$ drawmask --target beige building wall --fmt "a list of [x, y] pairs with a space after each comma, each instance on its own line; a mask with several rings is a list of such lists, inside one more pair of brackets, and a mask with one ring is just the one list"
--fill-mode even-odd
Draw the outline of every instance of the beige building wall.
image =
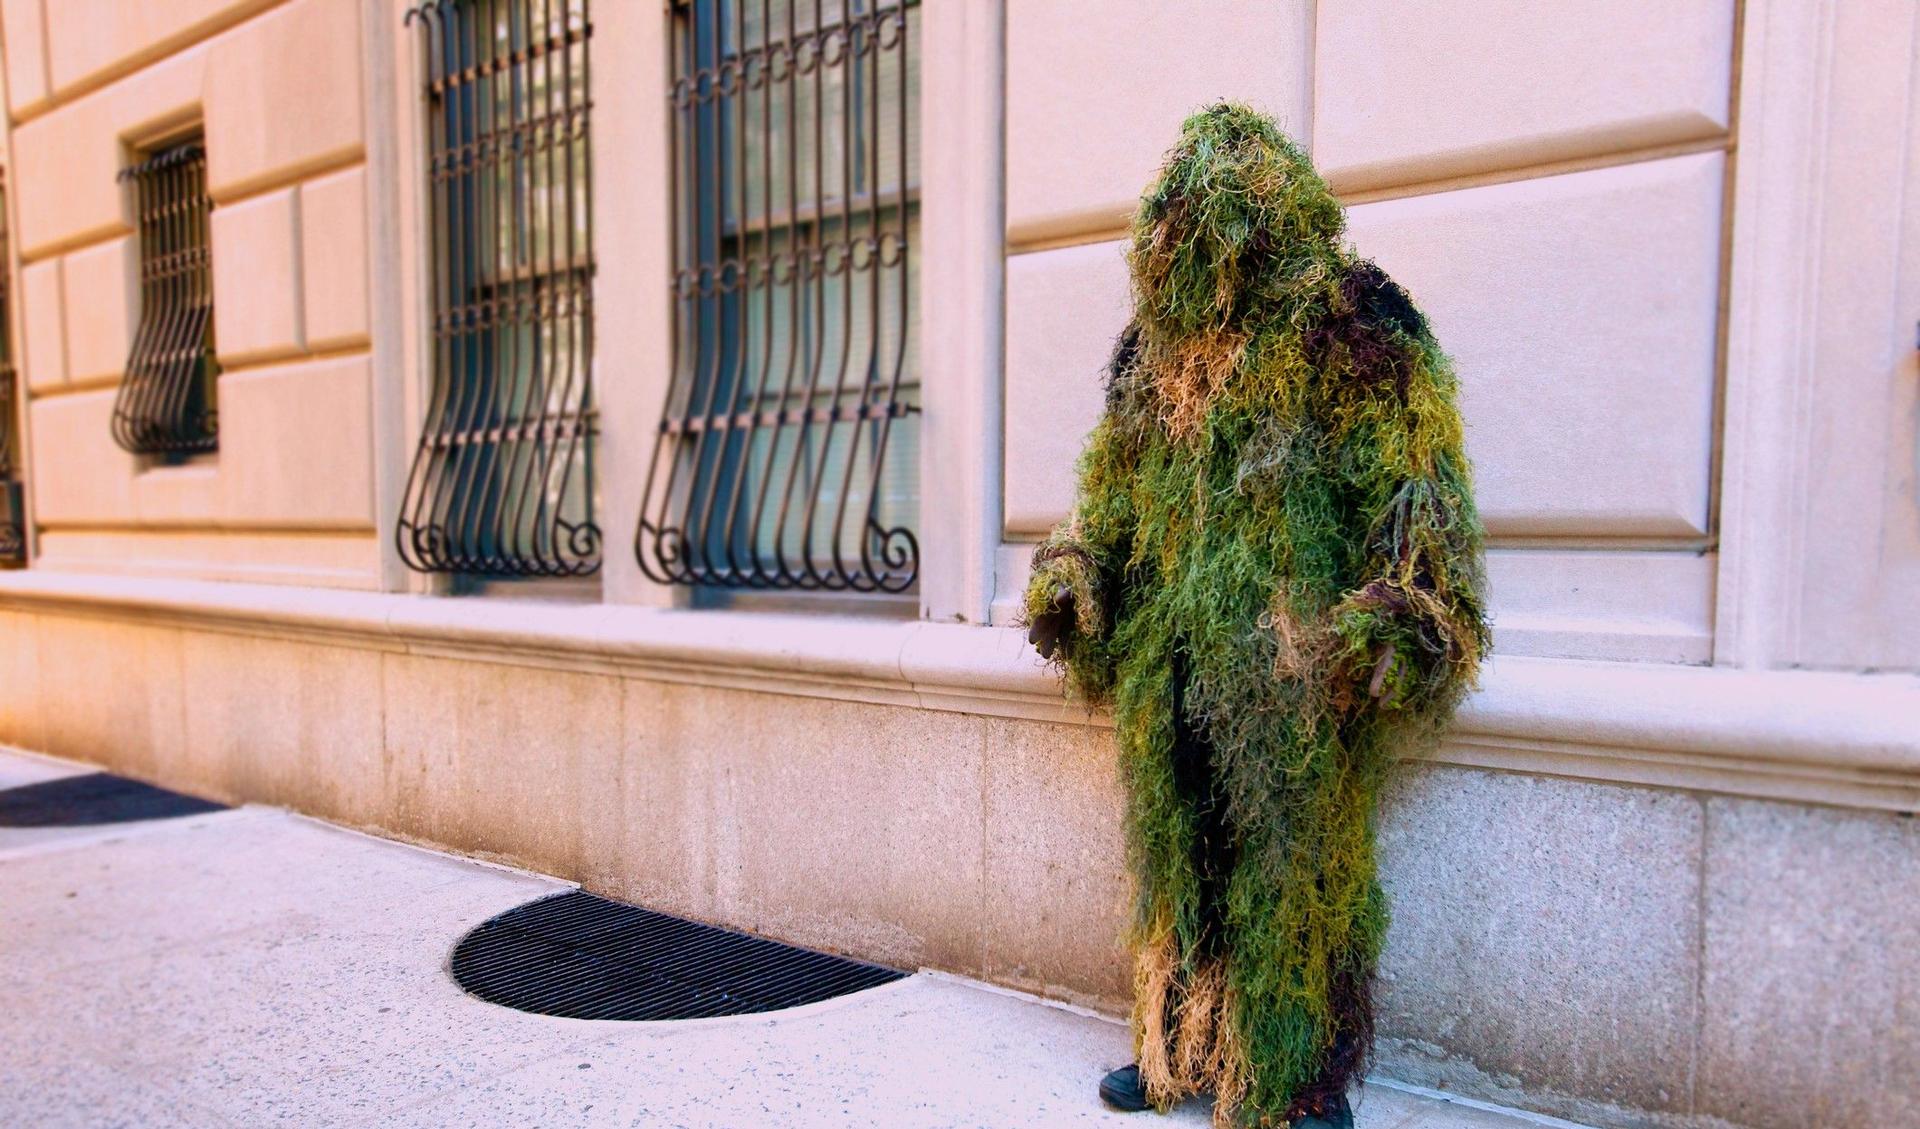
[[[1502, 653], [1700, 663], [1711, 654], [1714, 566], [1712, 503], [1724, 254], [1732, 230], [1725, 209], [1735, 11], [1732, 0], [1593, 6], [1544, 18], [1523, 4], [1249, 5], [1224, 59], [1218, 26], [1153, 2], [1132, 4], [1141, 34], [1114, 38], [1075, 31], [1116, 15], [1102, 4], [1042, 4], [1010, 7], [1006, 535], [1032, 540], [1064, 517], [1071, 498], [1071, 460], [1101, 404], [1100, 369], [1126, 312], [1124, 228], [1132, 204], [1186, 107], [1221, 94], [1273, 108], [1351, 207], [1350, 239], [1416, 294], [1458, 365], [1480, 500], [1490, 535], [1497, 643]], [[1111, 90], [1116, 103], [1096, 118], [1065, 112], [1092, 88]]]
[[[27, 468], [38, 531], [38, 564], [48, 568], [356, 587], [378, 584], [380, 553], [374, 522], [366, 161], [361, 5], [354, 0], [294, 0], [288, 3], [47, 4], [17, 0], [0, 7], [6, 35], [24, 320], [34, 341], [24, 360], [35, 461]], [[159, 466], [115, 447], [107, 427], [138, 319], [138, 258], [131, 190], [115, 179], [131, 152], [187, 129], [203, 129], [208, 161], [221, 442], [218, 454], [180, 466]]]
[[[1514, 1], [922, 0], [923, 564], [919, 618], [699, 609], [643, 578], [628, 549], [668, 368], [665, 17], [657, 3], [595, 0], [592, 44], [603, 576], [590, 593], [453, 597], [398, 568], [390, 528], [425, 389], [419, 72], [402, 0], [171, 0], [150, 4], [0, 0], [36, 554], [29, 570], [0, 577], [0, 739], [226, 799], [260, 801], [556, 872], [618, 897], [908, 966], [931, 965], [1118, 1011], [1128, 991], [1121, 797], [1105, 719], [1068, 700], [1010, 625], [1031, 546], [1071, 505], [1073, 461], [1100, 407], [1100, 368], [1126, 314], [1126, 217], [1186, 112], [1221, 96], [1255, 102], [1301, 138], [1351, 210], [1350, 238], [1416, 294], [1457, 363], [1491, 549], [1497, 654], [1443, 749], [1406, 773], [1381, 818], [1382, 863], [1396, 912], [1381, 981], [1384, 1072], [1603, 1126], [1709, 1129], [1920, 1123], [1920, 676], [1919, 448], [1920, 7], [1911, 0], [1729, 0], [1545, 6]], [[196, 118], [206, 123], [221, 378], [221, 451], [186, 467], [145, 467], [113, 445], [106, 422], [138, 312], [129, 203], [112, 176], [131, 150]]]

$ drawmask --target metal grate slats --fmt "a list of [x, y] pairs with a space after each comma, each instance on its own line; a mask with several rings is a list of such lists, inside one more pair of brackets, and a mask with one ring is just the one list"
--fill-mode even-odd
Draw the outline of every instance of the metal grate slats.
[[765, 1012], [816, 1002], [898, 980], [904, 973], [574, 892], [519, 906], [483, 923], [459, 942], [452, 959], [453, 975], [466, 990], [485, 1000], [526, 1011], [579, 1018], [634, 1020], [686, 1019]]
[[217, 372], [213, 344], [213, 306], [209, 236], [211, 201], [206, 192], [205, 152], [198, 140], [177, 144], [121, 171], [120, 178], [133, 184], [139, 239], [140, 271], [140, 320], [114, 407], [112, 429], [116, 442], [131, 453], [182, 456], [217, 449]]
[[656, 582], [706, 587], [888, 593], [911, 589], [918, 573], [916, 459], [900, 437], [917, 435], [918, 385], [912, 337], [917, 212], [917, 6], [909, 0], [679, 0], [676, 17], [671, 108], [675, 241], [673, 374], [648, 474], [635, 548], [642, 570]]
[[402, 557], [416, 571], [499, 577], [566, 577], [592, 574], [600, 565], [601, 531], [594, 518], [593, 450], [597, 433], [591, 386], [593, 257], [591, 236], [589, 52], [591, 25], [586, 0], [428, 0], [408, 12], [407, 23], [418, 28], [427, 103], [432, 363], [428, 401], [395, 538]]

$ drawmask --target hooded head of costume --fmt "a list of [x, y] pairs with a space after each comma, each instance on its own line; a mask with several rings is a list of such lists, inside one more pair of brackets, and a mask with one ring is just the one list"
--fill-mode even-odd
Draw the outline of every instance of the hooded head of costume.
[[[1128, 257], [1134, 288], [1134, 321], [1121, 344], [1155, 374], [1144, 389], [1156, 415], [1175, 436], [1194, 437], [1217, 397], [1248, 377], [1269, 378], [1278, 370], [1323, 372], [1368, 383], [1389, 378], [1403, 393], [1409, 352], [1426, 333], [1425, 322], [1406, 293], [1370, 262], [1352, 257], [1344, 245], [1345, 213], [1304, 153], [1262, 113], [1225, 102], [1191, 117], [1137, 210]], [[1249, 349], [1266, 352], [1247, 364]]]
[[1342, 209], [1303, 152], [1267, 118], [1241, 105], [1221, 104], [1193, 117], [1138, 208], [1130, 252], [1138, 320], [1168, 336], [1246, 328], [1248, 320], [1261, 320], [1324, 287], [1345, 266], [1340, 244], [1346, 222]]

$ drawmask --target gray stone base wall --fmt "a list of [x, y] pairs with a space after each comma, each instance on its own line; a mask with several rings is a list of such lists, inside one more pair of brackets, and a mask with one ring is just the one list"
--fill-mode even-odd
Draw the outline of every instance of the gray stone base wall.
[[[898, 965], [942, 968], [1104, 1009], [1125, 1010], [1129, 978], [1120, 940], [1128, 908], [1119, 786], [1107, 730], [628, 678], [72, 616], [0, 612], [0, 739], [223, 800], [273, 803], [391, 836], [416, 839], [561, 875], [608, 895]], [[1380, 980], [1380, 1070], [1391, 1076], [1608, 1127], [1920, 1126], [1920, 831], [1903, 816], [1434, 765], [1408, 767], [1380, 814], [1381, 859], [1395, 915]]]
[[1513, 1103], [1601, 1126], [1920, 1127], [1920, 827], [1907, 816], [1432, 766], [1411, 769], [1389, 799], [1381, 821], [1382, 867], [1395, 911], [1380, 984], [1381, 1070], [1398, 1079]]

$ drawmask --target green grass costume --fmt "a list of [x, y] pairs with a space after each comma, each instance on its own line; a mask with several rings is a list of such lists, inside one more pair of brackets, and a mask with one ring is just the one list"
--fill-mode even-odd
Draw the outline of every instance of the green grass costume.
[[1266, 116], [1230, 103], [1194, 115], [1138, 208], [1129, 253], [1135, 310], [1110, 366], [1106, 410], [1081, 460], [1074, 516], [1036, 551], [1026, 615], [1079, 694], [1112, 707], [1129, 800], [1130, 856], [1137, 882], [1135, 1035], [1142, 1076], [1156, 1105], [1212, 1091], [1219, 1124], [1283, 1124], [1343, 1091], [1372, 1051], [1371, 982], [1388, 917], [1375, 869], [1373, 822], [1377, 799], [1393, 761], [1432, 743], [1472, 681], [1487, 644], [1481, 540], [1450, 364], [1404, 291], [1342, 244], [1345, 214], [1304, 155]]

